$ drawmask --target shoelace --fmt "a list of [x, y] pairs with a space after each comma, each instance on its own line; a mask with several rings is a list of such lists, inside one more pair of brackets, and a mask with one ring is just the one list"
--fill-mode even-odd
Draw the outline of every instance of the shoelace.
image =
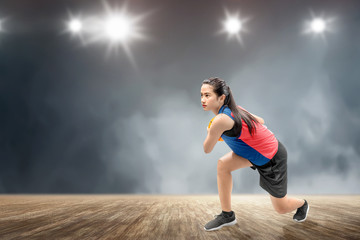
[[215, 218], [222, 216], [222, 214], [218, 214], [220, 215], [214, 215], [214, 219]]

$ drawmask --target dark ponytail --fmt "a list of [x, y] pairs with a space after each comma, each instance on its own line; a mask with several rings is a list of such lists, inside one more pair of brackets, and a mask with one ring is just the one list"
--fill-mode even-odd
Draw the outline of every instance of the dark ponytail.
[[240, 120], [244, 120], [244, 121], [248, 127], [248, 128], [250, 135], [252, 135], [256, 132], [256, 128], [255, 123], [259, 123], [255, 117], [253, 116], [248, 112], [242, 109], [237, 106], [233, 97], [232, 92], [230, 88], [225, 82], [225, 81], [219, 78], [216, 77], [214, 78], [205, 79], [202, 84], [208, 84], [212, 86], [213, 86], [213, 90], [218, 97], [222, 96], [224, 94], [226, 97], [224, 101], [224, 105], [229, 107], [234, 116], [235, 123], [233, 129], [237, 136], [239, 135], [242, 128], [242, 121]]

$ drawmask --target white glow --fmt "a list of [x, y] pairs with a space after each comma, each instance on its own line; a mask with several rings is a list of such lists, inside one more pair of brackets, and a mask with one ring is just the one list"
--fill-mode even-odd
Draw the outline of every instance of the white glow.
[[238, 12], [231, 13], [226, 9], [224, 9], [225, 13], [225, 17], [226, 18], [221, 21], [222, 28], [218, 32], [218, 34], [227, 34], [228, 40], [233, 39], [237, 40], [241, 45], [243, 45], [242, 34], [247, 32], [248, 30], [246, 27], [247, 22], [251, 19], [249, 17], [243, 18], [245, 17], [240, 17], [240, 13]]
[[239, 32], [241, 30], [242, 26], [241, 22], [239, 22], [241, 21], [235, 18], [231, 18], [226, 21], [225, 26], [226, 30], [231, 34], [235, 34]]
[[311, 27], [312, 31], [316, 33], [320, 33], [324, 31], [325, 31], [326, 27], [325, 21], [324, 20], [320, 18], [318, 18], [314, 19], [311, 23]]
[[330, 17], [323, 14], [317, 14], [312, 11], [310, 11], [311, 17], [310, 19], [304, 22], [304, 24], [303, 33], [311, 35], [316, 38], [321, 38], [326, 44], [326, 36], [328, 33], [332, 33], [336, 32], [336, 17], [334, 16]]
[[82, 29], [82, 25], [81, 21], [77, 19], [74, 19], [69, 22], [69, 26], [68, 26], [70, 31], [74, 33], [77, 33], [81, 31]]
[[111, 40], [118, 41], [124, 40], [130, 36], [131, 30], [131, 22], [126, 17], [122, 16], [118, 16], [114, 17], [111, 17], [106, 21], [106, 25], [105, 30], [107, 35]]
[[87, 16], [83, 16], [79, 13], [75, 14], [69, 12], [69, 17], [66, 23], [66, 29], [63, 33], [71, 33], [72, 37], [80, 41], [84, 47], [98, 43], [107, 45], [106, 57], [109, 57], [114, 54], [118, 55], [120, 47], [136, 69], [136, 63], [130, 47], [132, 43], [135, 44], [137, 40], [146, 40], [149, 38], [143, 34], [143, 28], [141, 25], [144, 19], [152, 13], [149, 11], [139, 15], [132, 15], [127, 9], [127, 5], [126, 3], [121, 7], [109, 5], [107, 0], [102, 0], [105, 12]]

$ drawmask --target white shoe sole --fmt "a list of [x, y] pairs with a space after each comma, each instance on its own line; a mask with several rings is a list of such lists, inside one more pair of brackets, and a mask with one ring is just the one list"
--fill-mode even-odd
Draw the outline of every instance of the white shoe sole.
[[304, 219], [300, 220], [293, 219], [294, 221], [300, 223], [300, 222], [304, 222], [306, 220], [310, 206], [309, 208], [309, 203], [308, 206], [306, 214]]
[[206, 229], [204, 226], [204, 230], [208, 231], [212, 231], [221, 229], [222, 227], [235, 225], [237, 222], [236, 218], [234, 221], [227, 223], [215, 228], [210, 229]]

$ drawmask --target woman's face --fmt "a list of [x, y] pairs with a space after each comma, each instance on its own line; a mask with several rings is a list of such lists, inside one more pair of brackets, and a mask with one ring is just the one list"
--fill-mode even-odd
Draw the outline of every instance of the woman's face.
[[207, 84], [203, 84], [201, 88], [201, 103], [204, 110], [207, 111], [219, 108], [220, 104], [221, 104], [220, 99], [219, 97], [219, 100], [217, 96], [214, 91], [213, 93], [213, 88], [211, 85]]

